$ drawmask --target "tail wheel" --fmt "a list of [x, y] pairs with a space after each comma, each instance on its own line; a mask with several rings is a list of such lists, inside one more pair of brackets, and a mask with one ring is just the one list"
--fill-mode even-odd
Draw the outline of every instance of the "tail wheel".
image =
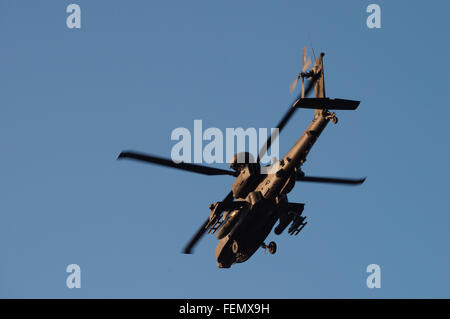
[[239, 247], [237, 241], [234, 240], [231, 247], [232, 249], [232, 251], [235, 255], [238, 251]]
[[338, 119], [335, 115], [334, 117], [331, 118], [333, 119], [331, 119], [333, 123], [333, 124], [337, 124], [338, 123]]
[[275, 242], [273, 242], [273, 241], [269, 243], [268, 248], [270, 254], [275, 254], [277, 250], [277, 246]]

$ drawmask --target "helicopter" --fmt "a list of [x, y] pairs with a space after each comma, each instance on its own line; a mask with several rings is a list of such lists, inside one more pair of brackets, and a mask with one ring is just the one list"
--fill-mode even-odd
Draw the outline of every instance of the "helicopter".
[[[307, 224], [306, 218], [303, 214], [305, 204], [288, 201], [287, 194], [291, 192], [297, 182], [305, 182], [328, 183], [346, 185], [360, 185], [365, 181], [366, 177], [357, 179], [313, 176], [306, 175], [301, 168], [308, 154], [322, 132], [330, 121], [337, 125], [338, 120], [336, 113], [329, 110], [356, 110], [361, 101], [328, 98], [325, 94], [323, 59], [325, 54], [321, 53], [310, 70], [311, 58], [306, 61], [306, 47], [303, 48], [302, 69], [290, 87], [291, 94], [301, 78], [301, 92], [277, 125], [278, 132], [269, 137], [261, 149], [256, 160], [249, 152], [242, 152], [234, 155], [230, 163], [230, 170], [221, 169], [197, 164], [181, 162], [177, 163], [169, 159], [133, 151], [124, 151], [119, 154], [118, 159], [131, 159], [178, 169], [206, 175], [230, 175], [236, 178], [224, 200], [209, 204], [210, 214], [184, 248], [182, 253], [191, 254], [194, 247], [206, 233], [215, 234], [219, 242], [215, 251], [218, 268], [230, 268], [233, 264], [246, 262], [259, 248], [268, 250], [270, 254], [275, 254], [278, 246], [273, 241], [268, 244], [264, 242], [273, 229], [276, 235], [282, 234], [289, 225], [288, 234], [297, 236]], [[279, 160], [268, 167], [262, 167], [260, 161], [278, 135], [299, 108], [314, 109], [314, 117], [306, 129], [289, 151]], [[315, 98], [307, 97], [314, 87]], [[308, 82], [305, 89], [305, 78]]]

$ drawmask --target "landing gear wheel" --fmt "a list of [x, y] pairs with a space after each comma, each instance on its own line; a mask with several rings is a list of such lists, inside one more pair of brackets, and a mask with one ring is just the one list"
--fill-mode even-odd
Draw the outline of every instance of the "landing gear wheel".
[[337, 124], [338, 123], [338, 119], [335, 115], [334, 117], [331, 118], [333, 119], [331, 119], [334, 124]]
[[275, 254], [277, 250], [277, 246], [275, 242], [271, 241], [273, 242], [270, 242], [268, 246], [269, 252], [271, 254]]
[[238, 252], [239, 247], [237, 241], [233, 241], [231, 246], [232, 250], [233, 253], [235, 254], [239, 253]]

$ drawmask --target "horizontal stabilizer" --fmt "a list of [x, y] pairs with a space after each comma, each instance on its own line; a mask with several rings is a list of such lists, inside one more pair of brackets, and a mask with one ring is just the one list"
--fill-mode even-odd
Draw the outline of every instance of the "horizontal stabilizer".
[[341, 99], [319, 98], [300, 98], [294, 105], [295, 108], [319, 109], [342, 110], [354, 110], [360, 105], [360, 101]]

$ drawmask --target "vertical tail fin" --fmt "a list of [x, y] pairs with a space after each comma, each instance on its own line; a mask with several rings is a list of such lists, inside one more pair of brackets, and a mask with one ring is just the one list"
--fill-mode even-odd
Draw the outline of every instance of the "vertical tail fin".
[[297, 108], [302, 108], [315, 109], [316, 114], [318, 113], [322, 114], [322, 111], [331, 109], [338, 110], [354, 110], [358, 107], [360, 103], [359, 101], [342, 99], [331, 99], [326, 97], [325, 90], [324, 78], [323, 57], [326, 54], [321, 53], [319, 57], [316, 59], [314, 67], [310, 70], [314, 73], [311, 76], [314, 81], [315, 98], [303, 98], [299, 99], [297, 103], [293, 106]]
[[325, 91], [324, 77], [323, 56], [326, 55], [322, 52], [318, 58], [316, 59], [315, 64], [313, 68], [315, 76], [317, 77], [315, 83], [315, 97], [318, 98], [326, 98]]

